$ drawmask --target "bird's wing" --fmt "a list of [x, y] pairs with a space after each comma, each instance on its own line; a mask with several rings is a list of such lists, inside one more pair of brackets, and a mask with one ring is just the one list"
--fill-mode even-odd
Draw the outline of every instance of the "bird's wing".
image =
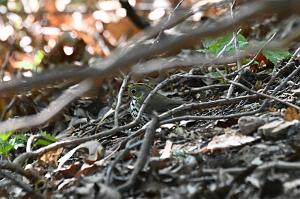
[[146, 113], [150, 113], [154, 110], [155, 110], [159, 113], [161, 113], [169, 110], [179, 106], [183, 104], [184, 102], [185, 101], [175, 100], [162, 95], [154, 95], [152, 99], [150, 101], [145, 110]]

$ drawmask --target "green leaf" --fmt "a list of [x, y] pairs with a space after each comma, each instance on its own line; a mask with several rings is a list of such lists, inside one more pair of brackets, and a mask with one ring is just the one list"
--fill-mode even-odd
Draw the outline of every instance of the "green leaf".
[[226, 71], [222, 70], [220, 71], [216, 71], [210, 72], [204, 75], [207, 77], [215, 79], [219, 79], [224, 78], [222, 77], [226, 75]]
[[16, 132], [14, 131], [8, 131], [4, 133], [1, 133], [0, 131], [0, 140], [7, 141], [10, 137], [12, 135]]
[[16, 149], [20, 147], [24, 147], [26, 142], [27, 142], [27, 137], [24, 135], [15, 135], [12, 139], [11, 136], [14, 132], [15, 131], [8, 131], [10, 132], [0, 134], [1, 135], [0, 140], [0, 154], [5, 156], [9, 154], [10, 153], [12, 149]]
[[[225, 35], [225, 36], [217, 38], [218, 39], [209, 39], [204, 41], [203, 44], [204, 46], [208, 51], [209, 52], [213, 54], [218, 54], [231, 40], [233, 36], [232, 32]], [[239, 46], [240, 49], [244, 48], [248, 45], [248, 41], [247, 40], [243, 35], [239, 34], [238, 35], [237, 37]], [[226, 48], [225, 53], [233, 54], [231, 53], [233, 53], [235, 49], [234, 42], [233, 42]]]
[[45, 132], [41, 132], [42, 138], [39, 138], [34, 144], [34, 146], [46, 146], [57, 141], [58, 139], [54, 136], [49, 133], [48, 133], [44, 131]]
[[13, 149], [13, 145], [8, 142], [9, 141], [5, 141], [1, 139], [0, 140], [0, 154], [6, 156], [7, 156], [12, 149]]
[[282, 60], [291, 56], [290, 52], [288, 50], [284, 49], [280, 50], [273, 51], [269, 50], [263, 50], [263, 53], [266, 58], [274, 64], [278, 64], [276, 63]]
[[14, 138], [10, 139], [9, 142], [12, 146], [13, 144], [13, 148], [15, 149], [18, 149], [20, 147], [24, 147], [26, 142], [27, 142], [28, 138], [27, 136], [21, 134], [19, 135], [14, 136]]

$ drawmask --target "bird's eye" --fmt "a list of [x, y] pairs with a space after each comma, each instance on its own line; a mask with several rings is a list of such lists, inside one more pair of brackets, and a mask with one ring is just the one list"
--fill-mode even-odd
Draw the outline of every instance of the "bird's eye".
[[134, 90], [133, 88], [131, 91], [132, 94], [135, 94], [136, 92], [135, 88]]

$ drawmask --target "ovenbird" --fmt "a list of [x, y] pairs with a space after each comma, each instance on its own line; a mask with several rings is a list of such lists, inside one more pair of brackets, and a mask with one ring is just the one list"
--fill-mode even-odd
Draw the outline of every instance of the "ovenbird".
[[[147, 103], [142, 116], [142, 120], [147, 121], [150, 119], [150, 115], [151, 115], [153, 111], [155, 111], [159, 113], [162, 113], [169, 110], [179, 106], [183, 104], [185, 102], [184, 101], [172, 99], [158, 93], [155, 93], [155, 94], [151, 96], [149, 103]], [[130, 107], [130, 112], [133, 118], [137, 117], [137, 115], [144, 101], [148, 95], [148, 94], [154, 89], [149, 86], [145, 84], [141, 83], [137, 83], [133, 84], [128, 85], [128, 94], [131, 98]]]

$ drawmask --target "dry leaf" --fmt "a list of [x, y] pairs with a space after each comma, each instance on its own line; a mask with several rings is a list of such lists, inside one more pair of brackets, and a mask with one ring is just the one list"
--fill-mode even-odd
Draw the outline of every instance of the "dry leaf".
[[216, 136], [213, 138], [211, 142], [209, 142], [207, 146], [199, 150], [202, 152], [217, 150], [224, 149], [232, 147], [237, 147], [245, 144], [250, 143], [259, 139], [258, 137], [246, 136], [241, 134], [235, 133], [237, 132], [233, 130], [229, 130], [231, 131], [222, 135]]
[[48, 165], [55, 165], [55, 167], [58, 163], [58, 158], [61, 154], [63, 149], [61, 148], [57, 148], [59, 149], [49, 151], [45, 153], [41, 156], [40, 157], [39, 159], [43, 164]]
[[284, 119], [287, 121], [291, 121], [295, 119], [300, 120], [300, 116], [298, 112], [295, 108], [291, 107], [288, 107], [285, 112], [284, 115]]
[[85, 160], [93, 162], [102, 158], [104, 154], [104, 149], [100, 142], [93, 140], [94, 141], [89, 141], [82, 144], [81, 144], [67, 153], [62, 157], [58, 160], [59, 164], [57, 169], [59, 170], [64, 164], [64, 163], [68, 161], [78, 149], [82, 149], [83, 148], [88, 149], [89, 153], [89, 155], [87, 159]]
[[173, 143], [171, 142], [173, 141], [168, 140], [167, 139], [166, 144], [164, 148], [160, 157], [160, 159], [166, 159], [170, 158], [172, 154], [171, 152]]

